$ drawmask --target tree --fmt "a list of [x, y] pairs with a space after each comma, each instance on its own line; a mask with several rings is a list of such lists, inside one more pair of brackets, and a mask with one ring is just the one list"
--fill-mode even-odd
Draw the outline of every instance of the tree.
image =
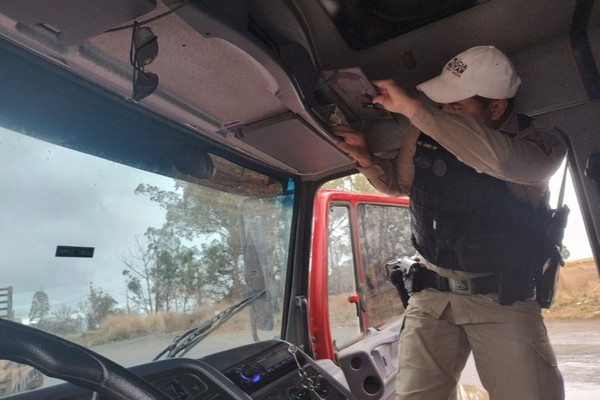
[[142, 244], [137, 239], [137, 248], [135, 253], [132, 253], [128, 259], [122, 260], [126, 267], [122, 272], [126, 279], [128, 301], [132, 302], [136, 308], [147, 314], [153, 314], [156, 310], [155, 300], [152, 294], [153, 281], [152, 280], [152, 263], [150, 253], [146, 252]]
[[346, 191], [366, 193], [381, 193], [371, 185], [364, 175], [360, 174], [354, 174], [348, 176], [330, 181], [324, 184], [323, 187], [325, 189], [329, 189]]
[[98, 329], [103, 319], [115, 311], [114, 308], [118, 303], [113, 297], [106, 293], [101, 288], [95, 289], [92, 284], [91, 282], [89, 286], [90, 291], [86, 303], [86, 316], [88, 323], [88, 329]]
[[232, 276], [238, 271], [234, 266], [236, 261], [231, 258], [231, 254], [223, 243], [217, 240], [213, 240], [209, 245], [202, 245], [202, 256], [201, 261], [207, 272], [207, 278], [208, 286], [207, 291], [212, 298], [219, 299], [227, 298], [231, 291], [232, 286], [241, 280], [241, 278]]
[[[143, 195], [156, 202], [166, 210], [166, 222], [159, 228], [149, 228], [145, 234], [148, 244], [145, 249], [138, 249], [138, 254], [126, 261], [127, 269], [123, 272], [126, 277], [130, 298], [153, 312], [182, 304], [186, 307], [189, 301], [194, 300], [198, 304], [207, 301], [235, 300], [242, 298], [250, 290], [266, 290], [274, 295], [282, 289], [281, 271], [287, 258], [285, 241], [289, 238], [281, 232], [289, 232], [289, 220], [280, 214], [288, 209], [281, 204], [288, 198], [283, 194], [281, 182], [269, 179], [265, 176], [215, 157], [217, 176], [214, 180], [203, 182], [206, 186], [177, 181], [173, 191], [164, 190], [152, 185], [139, 184], [134, 193]], [[219, 188], [226, 182], [237, 191], [242, 190], [248, 193], [247, 197], [210, 189], [211, 181], [219, 182]]]
[[148, 228], [144, 235], [146, 239], [145, 245], [138, 241], [137, 252], [123, 261], [127, 268], [122, 272], [126, 279], [128, 294], [128, 300], [132, 302], [135, 307], [148, 314], [160, 312], [177, 311], [181, 308], [185, 310], [188, 306], [190, 299], [199, 299], [198, 295], [204, 283], [204, 276], [199, 269], [197, 251], [194, 247], [186, 247], [168, 224], [160, 228]]
[[[217, 259], [209, 260], [203, 255], [202, 260], [213, 266], [211, 276], [204, 276], [211, 281], [205, 283], [211, 287], [210, 292], [217, 301], [227, 298], [237, 298], [243, 290], [241, 258], [242, 254], [241, 232], [238, 212], [239, 198], [201, 187], [178, 181], [175, 192], [164, 191], [154, 186], [141, 184], [136, 188], [136, 193], [142, 194], [159, 203], [167, 212], [167, 222], [159, 229], [149, 228], [146, 235], [151, 241], [162, 245], [161, 249], [175, 255], [174, 259], [178, 260], [180, 269], [189, 269], [185, 264], [198, 259], [186, 257], [186, 252], [197, 253], [197, 250], [181, 246], [180, 239], [192, 241], [199, 238], [208, 239], [213, 243], [203, 250], [216, 246], [215, 241], [223, 244], [211, 252]], [[169, 257], [164, 253], [156, 253], [152, 258], [158, 262], [154, 271], [164, 278], [170, 278], [159, 282], [170, 284], [177, 280], [175, 270], [169, 268]], [[160, 295], [166, 295], [170, 292], [164, 287], [160, 287]], [[227, 265], [218, 265], [218, 263], [226, 259]], [[195, 287], [199, 289], [197, 280]]]
[[189, 310], [189, 306], [192, 302], [197, 305], [202, 304], [205, 297], [206, 273], [200, 266], [200, 261], [197, 254], [190, 251], [187, 254], [181, 262], [180, 270], [178, 276], [180, 289], [183, 302], [183, 311]]
[[[124, 263], [126, 267], [123, 273], [126, 280], [129, 301], [137, 308], [146, 313], [153, 313], [187, 308], [191, 301], [200, 304], [206, 300], [215, 301], [239, 299], [249, 290], [267, 290], [269, 298], [278, 298], [277, 292], [283, 290], [279, 272], [288, 256], [280, 250], [287, 248], [283, 242], [288, 239], [278, 233], [289, 231], [289, 227], [277, 225], [289, 220], [281, 217], [281, 201], [285, 201], [285, 196], [263, 198], [260, 194], [281, 194], [281, 184], [265, 185], [261, 179], [265, 178], [216, 158], [224, 181], [231, 181], [249, 190], [260, 191], [245, 199], [202, 186], [180, 181], [176, 182], [174, 190], [164, 190], [153, 185], [139, 184], [134, 193], [146, 196], [166, 210], [166, 220], [160, 228], [149, 227], [145, 233], [145, 244], [138, 243], [137, 249]], [[328, 183], [327, 188], [368, 192], [377, 192], [362, 175], [357, 174]], [[200, 248], [183, 245], [183, 241], [200, 244]], [[272, 309], [279, 305], [271, 304]], [[249, 182], [245, 187], [245, 178]]]
[[43, 323], [48, 315], [50, 308], [48, 295], [41, 289], [35, 292], [33, 297], [29, 315], [29, 318], [32, 323]]
[[64, 304], [59, 307], [57, 311], [53, 313], [54, 320], [52, 323], [46, 322], [45, 329], [59, 335], [65, 335], [81, 331], [82, 319], [81, 314], [65, 304]]

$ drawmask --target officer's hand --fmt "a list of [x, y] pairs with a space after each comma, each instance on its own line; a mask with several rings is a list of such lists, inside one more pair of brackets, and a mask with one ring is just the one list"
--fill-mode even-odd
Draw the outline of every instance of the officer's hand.
[[411, 96], [393, 80], [389, 79], [390, 80], [384, 80], [374, 81], [373, 83], [377, 88], [379, 94], [373, 98], [372, 102], [383, 106], [388, 111], [402, 114], [409, 118], [414, 114], [421, 105], [421, 102], [417, 99]]
[[336, 146], [352, 158], [362, 167], [366, 168], [372, 166], [374, 163], [373, 155], [369, 151], [366, 140], [363, 134], [352, 129], [346, 126], [338, 126], [333, 129], [336, 135], [342, 139], [340, 142], [336, 143]]

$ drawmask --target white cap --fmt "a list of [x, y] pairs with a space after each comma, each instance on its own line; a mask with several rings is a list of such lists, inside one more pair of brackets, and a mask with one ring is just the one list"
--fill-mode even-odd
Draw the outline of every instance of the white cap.
[[438, 103], [451, 103], [478, 95], [482, 97], [493, 99], [504, 99], [514, 97], [521, 82], [512, 63], [505, 54], [492, 46], [478, 46], [469, 49], [458, 55], [447, 63], [439, 76], [418, 85], [417, 89], [423, 91], [429, 98]]

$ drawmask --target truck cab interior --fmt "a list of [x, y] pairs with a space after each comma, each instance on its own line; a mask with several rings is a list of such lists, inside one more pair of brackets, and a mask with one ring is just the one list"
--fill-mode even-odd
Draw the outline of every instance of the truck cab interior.
[[[5, 261], [0, 269], [0, 286], [16, 286], [13, 318], [42, 329], [7, 322], [0, 327], [0, 358], [31, 365], [48, 375], [70, 382], [7, 395], [9, 399], [90, 399], [95, 391], [103, 398], [196, 398], [200, 399], [353, 398], [378, 400], [391, 394], [383, 390], [351, 391], [338, 366], [319, 363], [313, 359], [306, 298], [309, 288], [311, 223], [316, 193], [324, 182], [356, 173], [355, 162], [337, 148], [331, 124], [337, 117], [366, 135], [370, 150], [384, 158], [396, 156], [409, 120], [371, 105], [372, 80], [391, 78], [426, 103], [416, 85], [437, 75], [449, 58], [475, 45], [493, 45], [511, 57], [523, 82], [514, 105], [518, 113], [549, 121], [566, 133], [569, 169], [582, 221], [581, 240], [588, 239], [592, 257], [600, 258], [600, 4], [592, 0], [135, 0], [82, 2], [74, 0], [0, 0], [0, 177], [3, 183], [0, 218], [4, 233], [0, 249]], [[57, 333], [53, 319], [62, 311], [75, 321], [74, 304], [110, 297], [122, 315], [133, 309], [145, 315], [161, 310], [172, 312], [227, 300], [229, 306], [247, 305], [248, 293], [265, 293], [251, 298], [252, 328], [242, 342], [224, 335], [213, 351], [208, 344], [194, 357], [142, 362], [104, 356], [44, 331], [43, 321]], [[158, 279], [142, 267], [184, 264], [194, 259], [197, 275], [186, 275], [158, 296]], [[133, 202], [101, 194], [102, 188], [121, 185], [120, 178], [135, 172], [125, 190]], [[153, 344], [149, 353], [188, 351], [180, 342]], [[164, 212], [158, 217], [141, 216], [140, 197]], [[232, 316], [221, 308], [200, 320], [225, 322]], [[58, 298], [73, 291], [70, 279], [84, 287], [78, 301]], [[53, 293], [57, 303], [44, 312], [41, 293]], [[203, 330], [191, 333], [191, 342], [217, 328], [205, 323]], [[74, 188], [79, 178], [86, 183], [55, 201], [63, 187]], [[134, 219], [143, 228], [124, 238]], [[84, 160], [66, 155], [66, 150], [89, 157]], [[110, 246], [112, 259], [101, 259]], [[88, 316], [86, 326], [99, 322]]]

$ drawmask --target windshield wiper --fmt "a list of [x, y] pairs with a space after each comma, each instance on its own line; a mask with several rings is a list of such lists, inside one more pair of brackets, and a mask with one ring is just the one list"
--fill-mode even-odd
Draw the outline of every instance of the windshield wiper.
[[219, 327], [244, 308], [266, 293], [266, 290], [254, 291], [241, 301], [233, 305], [225, 310], [220, 312], [214, 317], [209, 320], [203, 322], [198, 326], [189, 330], [183, 334], [176, 337], [171, 344], [170, 344], [155, 357], [153, 361], [160, 359], [163, 355], [167, 358], [173, 358], [183, 356], [197, 344]]

